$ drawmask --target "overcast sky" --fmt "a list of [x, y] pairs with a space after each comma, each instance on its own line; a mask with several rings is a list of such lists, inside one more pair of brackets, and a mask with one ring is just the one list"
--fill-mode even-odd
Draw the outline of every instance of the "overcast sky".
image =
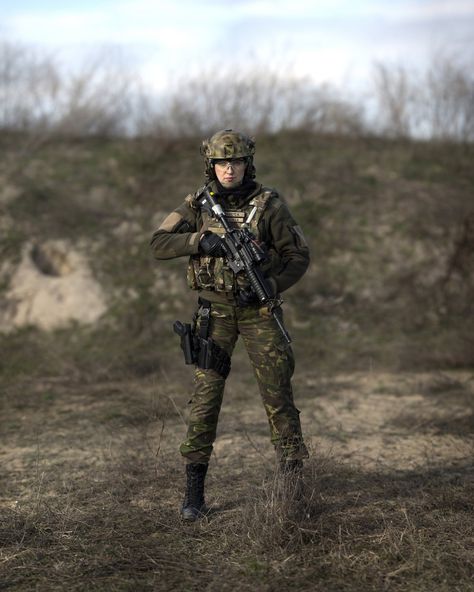
[[372, 63], [378, 61], [422, 67], [435, 52], [442, 51], [467, 59], [474, 57], [474, 0], [182, 0], [171, 2], [160, 0], [0, 0], [0, 34], [5, 38], [47, 48], [71, 65], [78, 63], [83, 56], [99, 47], [123, 48], [123, 54], [148, 82], [161, 89], [172, 75], [184, 76], [198, 72], [203, 68], [232, 69], [240, 65], [258, 62], [274, 66], [281, 62], [295, 74], [308, 75], [318, 82], [352, 86], [363, 85], [370, 76]]

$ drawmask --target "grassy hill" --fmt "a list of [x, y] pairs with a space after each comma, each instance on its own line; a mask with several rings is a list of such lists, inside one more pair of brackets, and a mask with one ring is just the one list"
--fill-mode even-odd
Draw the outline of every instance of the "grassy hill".
[[[257, 179], [278, 189], [285, 196], [310, 243], [313, 263], [303, 280], [284, 296], [286, 314], [301, 365], [316, 365], [324, 371], [378, 368], [449, 368], [473, 365], [472, 323], [474, 282], [472, 146], [386, 141], [373, 138], [361, 139], [322, 137], [295, 131], [257, 138]], [[18, 157], [19, 137], [2, 137], [3, 216], [0, 249], [2, 260], [9, 262], [2, 275], [1, 289], [5, 291], [24, 243], [35, 245], [51, 239], [66, 239], [87, 253], [95, 275], [107, 293], [108, 313], [92, 328], [76, 326], [44, 334], [31, 327], [0, 338], [7, 353], [0, 363], [6, 375], [61, 373], [65, 368], [91, 376], [138, 375], [153, 371], [157, 364], [180, 364], [170, 323], [176, 318], [190, 316], [193, 307], [184, 279], [186, 261], [153, 262], [148, 247], [149, 237], [164, 216], [202, 183], [202, 162], [198, 152], [199, 140], [53, 140]]]

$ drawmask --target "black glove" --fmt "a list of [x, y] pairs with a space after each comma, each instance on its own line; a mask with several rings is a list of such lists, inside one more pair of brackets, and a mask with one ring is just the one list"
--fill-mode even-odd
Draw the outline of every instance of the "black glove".
[[213, 257], [222, 257], [226, 254], [223, 246], [223, 242], [221, 237], [215, 233], [208, 231], [206, 231], [201, 238], [199, 244], [199, 251], [204, 254]]
[[237, 299], [238, 305], [243, 307], [255, 305], [259, 302], [258, 298], [256, 294], [250, 286], [249, 288], [245, 289], [240, 289], [238, 292]]

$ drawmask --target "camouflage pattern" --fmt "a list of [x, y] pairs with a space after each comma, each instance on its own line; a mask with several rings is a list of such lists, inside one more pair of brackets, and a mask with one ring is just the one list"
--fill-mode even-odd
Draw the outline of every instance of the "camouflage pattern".
[[[257, 306], [242, 308], [224, 304], [212, 304], [211, 313], [210, 336], [231, 355], [239, 334], [241, 335], [253, 368], [269, 423], [271, 440], [281, 461], [307, 458], [308, 453], [303, 442], [298, 409], [294, 406], [291, 379], [294, 369], [294, 357], [291, 347], [284, 341], [275, 321], [271, 316], [266, 306], [262, 307]], [[225, 381], [215, 370], [195, 369], [195, 391], [190, 403], [187, 438], [180, 447], [180, 452], [188, 462], [207, 463], [211, 455], [216, 434], [219, 413], [222, 403]]]
[[[188, 286], [194, 290], [211, 290], [217, 292], [233, 293], [238, 289], [247, 289], [251, 287], [244, 273], [240, 273], [236, 276], [227, 264], [227, 260], [222, 257], [206, 256], [202, 255], [190, 257], [187, 274]], [[259, 240], [261, 239], [258, 224], [267, 204], [273, 193], [270, 189], [264, 188], [260, 193], [239, 208], [226, 203], [225, 215], [232, 228], [241, 228], [251, 215], [251, 221], [247, 226], [254, 236]], [[225, 230], [219, 221], [208, 212], [202, 211], [202, 227], [220, 236], [224, 236]], [[271, 261], [265, 268], [271, 268]]]
[[[211, 310], [210, 335], [230, 356], [240, 333], [252, 364], [270, 427], [271, 438], [280, 460], [299, 460], [308, 456], [303, 442], [298, 409], [294, 406], [291, 379], [294, 369], [294, 359], [292, 349], [284, 340], [275, 320], [266, 307], [254, 306], [243, 307], [239, 305], [238, 290], [246, 280], [242, 277], [236, 277], [228, 268], [224, 258], [206, 256], [199, 250], [199, 240], [207, 229], [222, 235], [220, 225], [202, 210], [197, 201], [202, 189], [187, 196], [182, 204], [166, 217], [151, 239], [151, 246], [156, 259], [167, 259], [189, 256], [188, 283], [199, 295], [212, 303]], [[201, 152], [205, 157], [208, 185], [235, 226], [239, 226], [253, 209], [257, 208], [250, 226], [252, 232], [268, 250], [269, 258], [263, 270], [267, 279], [277, 293], [281, 293], [296, 283], [304, 274], [309, 264], [309, 249], [301, 230], [279, 193], [252, 180], [255, 175], [253, 160], [255, 145], [252, 139], [231, 130], [223, 130], [202, 143]], [[212, 452], [224, 390], [225, 380], [215, 370], [195, 369], [195, 390], [190, 403], [188, 436], [179, 449], [188, 462], [207, 463]], [[246, 158], [247, 166], [242, 187], [221, 193], [213, 173], [213, 159]]]
[[[231, 194], [219, 200], [226, 212], [240, 210], [249, 213], [252, 201], [261, 207], [250, 226], [256, 237], [266, 245], [269, 253], [269, 260], [264, 269], [267, 276], [277, 291], [281, 293], [296, 283], [304, 274], [309, 264], [309, 249], [302, 231], [279, 194], [272, 189], [255, 182], [255, 189], [243, 199], [234, 199]], [[168, 259], [184, 256], [190, 257], [188, 272], [188, 282], [190, 287], [199, 291], [201, 295], [212, 302], [235, 303], [232, 289], [235, 285], [235, 278], [224, 280], [213, 285], [213, 275], [218, 267], [224, 275], [223, 262], [217, 258], [213, 264], [199, 252], [199, 238], [211, 226], [216, 230], [212, 221], [196, 204], [196, 194], [189, 194], [181, 205], [166, 217], [151, 239], [151, 246], [156, 259]], [[208, 185], [213, 192], [218, 192], [214, 181]], [[207, 280], [209, 288], [204, 287]], [[205, 278], [207, 269], [209, 277]]]
[[202, 141], [201, 152], [207, 159], [219, 159], [242, 158], [252, 157], [255, 152], [255, 145], [254, 140], [241, 133], [229, 129], [217, 132], [210, 138]]

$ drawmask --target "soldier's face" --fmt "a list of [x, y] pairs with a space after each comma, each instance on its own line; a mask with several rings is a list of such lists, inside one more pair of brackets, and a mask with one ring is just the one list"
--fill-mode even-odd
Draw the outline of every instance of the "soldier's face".
[[244, 159], [232, 159], [224, 161], [217, 161], [214, 166], [217, 179], [225, 189], [229, 189], [237, 187], [241, 184], [245, 173], [245, 168], [246, 164]]

